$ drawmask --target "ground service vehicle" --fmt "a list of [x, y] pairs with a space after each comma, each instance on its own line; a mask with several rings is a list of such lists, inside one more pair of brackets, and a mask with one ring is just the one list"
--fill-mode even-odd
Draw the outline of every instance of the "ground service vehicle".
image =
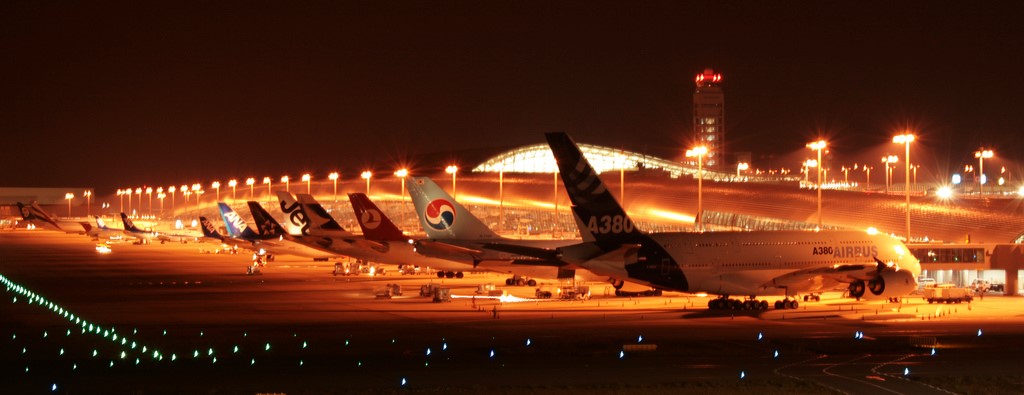
[[930, 303], [955, 303], [970, 302], [974, 299], [970, 290], [966, 288], [958, 287], [952, 284], [935, 284], [924, 289], [924, 298]]

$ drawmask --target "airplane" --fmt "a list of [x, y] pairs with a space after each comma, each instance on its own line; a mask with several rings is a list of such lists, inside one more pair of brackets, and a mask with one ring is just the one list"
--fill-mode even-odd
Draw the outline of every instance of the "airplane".
[[[309, 194], [298, 194], [296, 199], [290, 193], [278, 191], [282, 210], [293, 224], [302, 229], [305, 234], [300, 239], [325, 247], [344, 255], [368, 262], [402, 265], [425, 266], [437, 270], [437, 277], [458, 278], [464, 277], [464, 271], [473, 270], [472, 266], [446, 260], [427, 257], [418, 254], [408, 238], [367, 199], [363, 202], [352, 202], [364, 234], [360, 236], [346, 230]], [[360, 204], [363, 212], [355, 207]], [[367, 211], [377, 213], [368, 215]]]
[[297, 241], [290, 235], [256, 202], [249, 201], [248, 205], [258, 229], [259, 233], [253, 231], [237, 213], [223, 201], [217, 203], [230, 238], [246, 242], [247, 248], [251, 247], [255, 250], [262, 249], [271, 255], [266, 258], [271, 261], [274, 255], [285, 254], [306, 258], [311, 258], [315, 261], [324, 261], [340, 257], [338, 254]]
[[171, 241], [183, 243], [190, 241], [196, 241], [200, 238], [196, 235], [180, 234], [169, 234], [156, 231], [148, 231], [138, 228], [125, 212], [120, 213], [124, 227], [123, 231], [126, 235], [137, 238], [140, 243], [146, 244], [150, 243], [154, 240], [158, 240], [162, 244]]
[[100, 216], [95, 216], [96, 228], [88, 230], [87, 234], [95, 239], [121, 240], [125, 234], [123, 229], [110, 228]]
[[[410, 177], [406, 183], [406, 189], [412, 198], [420, 223], [428, 238], [415, 241], [416, 252], [424, 255], [461, 262], [485, 270], [513, 274], [512, 278], [506, 280], [506, 285], [536, 285], [536, 280], [520, 278], [524, 276], [551, 279], [573, 279], [592, 282], [609, 282], [609, 276], [594, 273], [584, 268], [567, 265], [553, 252], [555, 248], [576, 244], [581, 240], [525, 240], [505, 238], [496, 233], [448, 194], [428, 177]], [[628, 289], [631, 293], [651, 291], [650, 287], [638, 287], [630, 282]], [[617, 293], [628, 290], [622, 288], [627, 284], [620, 281], [614, 284]]]
[[92, 230], [92, 226], [88, 222], [71, 220], [57, 220], [40, 207], [37, 202], [33, 201], [26, 205], [20, 202], [16, 203], [20, 213], [25, 221], [38, 228], [60, 231], [71, 234], [87, 234]]
[[[558, 248], [553, 252], [564, 262], [621, 280], [638, 282], [666, 290], [721, 295], [708, 303], [710, 309], [768, 309], [768, 301], [756, 300], [757, 295], [782, 295], [784, 299], [775, 301], [775, 309], [798, 308], [798, 302], [792, 296], [818, 293], [845, 285], [851, 297], [858, 299], [894, 299], [908, 294], [916, 288], [921, 265], [900, 240], [873, 232], [850, 230], [790, 231], [749, 231], [644, 233], [633, 223], [571, 138], [566, 133], [547, 133], [546, 137], [556, 160], [563, 183], [573, 205], [572, 209], [583, 239], [582, 243]], [[750, 296], [744, 301], [730, 299], [729, 295]]]

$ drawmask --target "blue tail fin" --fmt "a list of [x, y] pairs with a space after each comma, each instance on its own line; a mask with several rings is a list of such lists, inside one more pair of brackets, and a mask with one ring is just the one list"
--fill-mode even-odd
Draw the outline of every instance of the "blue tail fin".
[[258, 238], [258, 235], [248, 227], [243, 219], [232, 209], [225, 202], [218, 202], [218, 206], [227, 231], [230, 237], [249, 240], [250, 239]]
[[357, 220], [363, 232], [364, 238], [374, 241], [404, 241], [409, 239], [402, 232], [388, 217], [384, 215], [374, 203], [364, 193], [352, 193], [348, 195], [354, 211]]
[[247, 203], [253, 217], [255, 223], [260, 235], [264, 237], [277, 237], [286, 236], [287, 234], [286, 230], [257, 202], [253, 201], [248, 201]]
[[220, 239], [222, 240], [223, 238], [216, 229], [215, 225], [204, 216], [199, 216], [201, 227], [204, 237], [211, 238]]
[[22, 216], [25, 220], [39, 226], [46, 228], [51, 228], [55, 230], [64, 230], [55, 220], [33, 201], [26, 206], [20, 202], [17, 202], [18, 209]]
[[138, 233], [143, 231], [134, 224], [132, 219], [128, 217], [125, 212], [120, 213], [123, 224], [125, 230]]
[[599, 177], [597, 173], [572, 139], [566, 133], [546, 133], [546, 137], [558, 166], [561, 178], [573, 205], [573, 210], [584, 241], [595, 241], [634, 242], [642, 235]]
[[434, 239], [454, 239], [467, 240], [494, 239], [500, 237], [467, 209], [459, 203], [430, 179], [426, 177], [409, 177], [406, 182], [407, 189], [413, 201], [421, 225], [429, 238]]

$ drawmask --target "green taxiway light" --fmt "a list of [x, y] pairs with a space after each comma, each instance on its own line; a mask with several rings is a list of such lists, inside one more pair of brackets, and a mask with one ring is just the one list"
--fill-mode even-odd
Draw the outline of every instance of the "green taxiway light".
[[266, 343], [265, 347], [265, 351], [269, 351], [271, 347], [270, 343], [268, 343], [270, 342]]
[[125, 359], [127, 354], [125, 353], [127, 352], [123, 351], [120, 354], [120, 358], [123, 359]]
[[233, 349], [234, 354], [239, 352], [239, 348], [236, 344]]

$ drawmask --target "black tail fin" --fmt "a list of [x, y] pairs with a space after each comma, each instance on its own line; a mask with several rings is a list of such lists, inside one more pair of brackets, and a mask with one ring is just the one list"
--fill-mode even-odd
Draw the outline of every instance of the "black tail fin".
[[265, 237], [270, 236], [284, 236], [288, 234], [283, 227], [257, 202], [253, 201], [247, 202], [260, 235]]
[[562, 180], [573, 206], [573, 211], [576, 216], [582, 237], [586, 240], [594, 241], [635, 242], [642, 233], [637, 229], [622, 207], [615, 199], [571, 137], [564, 133], [546, 133], [547, 140], [557, 163]]
[[223, 238], [216, 229], [215, 225], [204, 216], [199, 217], [204, 236], [208, 238], [213, 238], [223, 240]]

